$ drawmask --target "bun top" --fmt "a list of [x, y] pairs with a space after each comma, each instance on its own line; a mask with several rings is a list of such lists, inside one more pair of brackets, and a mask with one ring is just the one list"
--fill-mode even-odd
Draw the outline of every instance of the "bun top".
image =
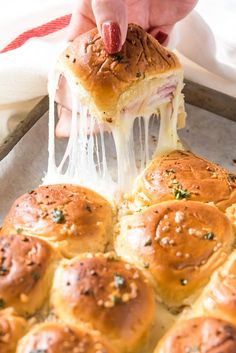
[[135, 193], [136, 200], [140, 203], [145, 205], [149, 205], [168, 200], [187, 198], [187, 199], [205, 202], [213, 202], [218, 207], [223, 210], [227, 207], [236, 202], [236, 176], [218, 165], [195, 155], [190, 152], [182, 151], [177, 150], [164, 155], [158, 158], [154, 159], [139, 178], [137, 182]]
[[210, 282], [201, 298], [201, 304], [205, 313], [220, 317], [226, 320], [230, 321], [236, 325], [236, 315], [235, 317], [236, 309], [236, 251], [233, 251], [225, 265], [216, 272], [212, 277]]
[[77, 254], [81, 252], [92, 251], [99, 251], [103, 252], [110, 242], [112, 235], [112, 221], [113, 213], [112, 208], [108, 201], [92, 190], [77, 185], [55, 184], [57, 185], [42, 186], [22, 196], [16, 200], [6, 217], [3, 225], [2, 232], [6, 234], [13, 234], [18, 233], [41, 236], [57, 244], [59, 248], [64, 255], [69, 257]]
[[148, 333], [154, 320], [155, 305], [154, 302], [154, 294], [152, 289], [145, 279], [142, 273], [137, 269], [129, 264], [117, 259], [114, 254], [104, 254], [84, 255], [62, 263], [56, 271], [51, 300], [53, 309], [60, 319], [78, 324], [82, 323], [91, 329], [97, 330], [114, 342], [121, 350], [134, 351]]
[[73, 41], [60, 57], [60, 69], [68, 75], [72, 75], [80, 90], [80, 99], [90, 106], [92, 103], [92, 108], [101, 119], [109, 121], [119, 112], [126, 102], [131, 101], [131, 98], [137, 98], [140, 89], [144, 83], [148, 85], [154, 78], [159, 79], [171, 74], [176, 70], [180, 71], [181, 67], [177, 57], [167, 49], [161, 46], [157, 40], [137, 25], [129, 23], [127, 37], [121, 51], [117, 54], [111, 55], [105, 51], [101, 37], [96, 28], [80, 36]]
[[18, 341], [25, 333], [27, 329], [27, 323], [25, 319], [21, 317], [17, 316], [13, 309], [9, 308], [0, 311], [0, 352], [3, 353], [15, 353], [16, 348]]
[[20, 342], [18, 346], [17, 353], [87, 353], [114, 353], [114, 350], [98, 335], [90, 333], [79, 328], [58, 323], [52, 322], [38, 325], [23, 338]]
[[194, 352], [199, 353], [236, 353], [236, 327], [225, 321], [213, 318], [201, 317], [182, 322], [168, 333], [159, 343], [154, 353], [190, 353]]
[[138, 266], [148, 270], [154, 278], [157, 292], [163, 301], [168, 305], [172, 307], [180, 306], [184, 304], [188, 304], [188, 297], [196, 296], [198, 292], [208, 281], [213, 271], [225, 261], [233, 246], [234, 238], [234, 232], [231, 224], [227, 217], [215, 207], [204, 203], [193, 201], [168, 201], [148, 208], [131, 216], [128, 216], [121, 221], [120, 233], [117, 238], [116, 243], [116, 249], [119, 255]]
[[[2, 234], [0, 238], [0, 295], [2, 307], [8, 306], [12, 306], [20, 313], [30, 313], [34, 312], [41, 306], [48, 291], [48, 273], [51, 272], [50, 268], [54, 266], [54, 263], [58, 258], [56, 251], [46, 242], [38, 238], [21, 235], [14, 235], [8, 236]], [[44, 286], [44, 290], [40, 289], [42, 284]]]

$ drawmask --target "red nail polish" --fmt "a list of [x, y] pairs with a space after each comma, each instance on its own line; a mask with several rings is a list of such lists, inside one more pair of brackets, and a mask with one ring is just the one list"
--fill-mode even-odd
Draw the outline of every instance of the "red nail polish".
[[121, 32], [118, 23], [114, 22], [107, 21], [102, 24], [102, 36], [104, 44], [105, 50], [110, 54], [114, 54], [120, 51], [121, 49]]
[[167, 40], [168, 36], [169, 35], [161, 31], [159, 31], [155, 36], [155, 37], [158, 41], [161, 45], [162, 44]]

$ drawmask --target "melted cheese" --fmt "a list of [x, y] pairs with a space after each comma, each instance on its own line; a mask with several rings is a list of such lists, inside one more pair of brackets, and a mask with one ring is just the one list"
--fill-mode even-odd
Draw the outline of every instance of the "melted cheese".
[[[49, 147], [48, 170], [44, 180], [44, 184], [65, 183], [70, 183], [79, 184], [95, 190], [111, 200], [117, 195], [131, 190], [134, 181], [137, 176], [145, 167], [148, 164], [151, 157], [149, 147], [149, 142], [150, 134], [157, 133], [150, 125], [150, 114], [143, 117], [137, 117], [138, 111], [133, 110], [131, 115], [125, 110], [119, 116], [114, 119], [114, 123], [106, 125], [110, 129], [110, 133], [105, 132], [95, 117], [91, 117], [87, 108], [80, 103], [80, 98], [77, 93], [77, 87], [70, 75], [64, 74], [70, 88], [72, 100], [72, 117], [70, 134], [65, 152], [58, 166], [56, 163], [55, 146], [56, 142], [55, 137], [55, 106], [54, 102], [59, 80], [60, 73], [56, 72], [49, 77]], [[177, 131], [177, 124], [180, 101], [179, 100], [182, 85], [180, 82], [175, 90], [173, 99], [162, 104], [154, 109], [153, 113], [160, 115], [160, 123], [158, 143], [154, 154], [155, 156], [180, 147]], [[118, 165], [114, 165], [113, 157], [110, 152], [110, 147], [112, 140], [115, 147], [115, 155]], [[135, 138], [134, 128], [135, 123], [137, 126], [138, 134]], [[114, 169], [116, 172], [114, 176]]]

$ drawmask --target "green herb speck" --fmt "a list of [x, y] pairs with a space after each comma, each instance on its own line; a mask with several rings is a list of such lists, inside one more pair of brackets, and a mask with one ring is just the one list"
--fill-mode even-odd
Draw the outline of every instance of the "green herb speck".
[[5, 307], [5, 302], [1, 297], [0, 299], [0, 307], [1, 309]]
[[188, 280], [186, 279], [180, 279], [180, 282], [182, 286], [184, 286], [188, 284]]
[[144, 263], [143, 264], [144, 268], [147, 269], [148, 269], [150, 265], [148, 265], [150, 264], [146, 262]]
[[33, 272], [32, 275], [32, 279], [33, 277], [34, 281], [38, 281], [40, 277], [40, 274], [37, 272]]
[[115, 54], [113, 56], [114, 61], [121, 62], [122, 58], [123, 60], [123, 55], [119, 53]]
[[112, 302], [114, 305], [118, 304], [122, 302], [121, 298], [115, 295], [114, 294], [111, 298]]
[[215, 236], [213, 232], [209, 232], [205, 234], [204, 235], [204, 239], [209, 240], [214, 240]]
[[145, 247], [148, 246], [152, 245], [152, 239], [149, 237], [146, 241], [144, 245]]
[[60, 210], [54, 210], [52, 213], [53, 222], [58, 223], [63, 223], [65, 219], [64, 218], [63, 212]]
[[235, 182], [236, 180], [236, 175], [232, 174], [228, 174], [228, 180], [231, 182]]
[[118, 288], [124, 285], [125, 281], [125, 280], [121, 275], [117, 274], [115, 274], [114, 277], [114, 281], [116, 288]]
[[186, 199], [190, 197], [190, 192], [187, 190], [185, 188], [185, 191], [180, 183], [178, 183], [176, 188], [173, 189], [173, 193], [175, 197], [175, 199], [179, 200]]

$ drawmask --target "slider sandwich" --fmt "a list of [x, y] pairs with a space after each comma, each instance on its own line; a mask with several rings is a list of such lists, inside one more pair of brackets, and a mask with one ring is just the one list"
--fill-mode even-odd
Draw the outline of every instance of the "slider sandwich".
[[[139, 172], [139, 168], [136, 162], [135, 148], [139, 148], [138, 155], [141, 160], [141, 168], [147, 164], [150, 159], [148, 141], [149, 125], [150, 117], [154, 115], [160, 117], [160, 123], [158, 145], [156, 153], [162, 153], [180, 147], [177, 130], [185, 124], [185, 114], [183, 98], [181, 91], [183, 87], [183, 70], [175, 54], [160, 45], [157, 40], [137, 25], [131, 24], [128, 27], [127, 37], [122, 49], [119, 53], [111, 55], [106, 52], [100, 35], [96, 28], [76, 38], [60, 56], [57, 64], [56, 77], [50, 79], [49, 86], [52, 110], [56, 91], [58, 86], [66, 86], [71, 93], [64, 99], [66, 108], [72, 108], [72, 119], [68, 147], [62, 162], [58, 168], [53, 162], [54, 124], [50, 124], [50, 139], [49, 174], [61, 174], [67, 158], [69, 158], [69, 166], [64, 174], [78, 181], [86, 186], [91, 187], [91, 177], [94, 182], [110, 178], [110, 172], [108, 161], [109, 149], [104, 142], [104, 126], [106, 131], [110, 131], [114, 142], [117, 158], [118, 180], [119, 188], [123, 191], [129, 187]], [[135, 147], [133, 130], [135, 120], [139, 121], [139, 139]], [[102, 152], [99, 153], [97, 133], [99, 132], [99, 141]]]

